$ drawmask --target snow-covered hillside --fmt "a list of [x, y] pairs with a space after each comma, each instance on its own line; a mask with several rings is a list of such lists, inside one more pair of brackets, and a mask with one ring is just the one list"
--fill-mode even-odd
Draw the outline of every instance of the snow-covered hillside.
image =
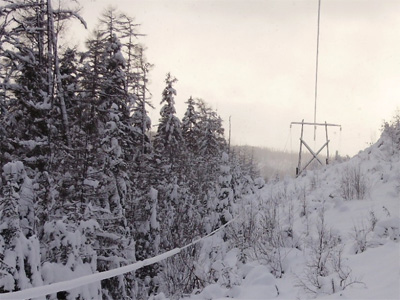
[[400, 133], [387, 128], [378, 142], [360, 153], [348, 161], [327, 166], [319, 170], [305, 172], [297, 179], [289, 178], [277, 183], [270, 183], [247, 197], [246, 202], [238, 211], [239, 215], [236, 229], [232, 229], [231, 237], [239, 232], [243, 235], [242, 246], [229, 251], [221, 261], [214, 263], [213, 269], [224, 269], [224, 279], [208, 286], [196, 295], [192, 295], [190, 299], [307, 299], [311, 298], [336, 299], [400, 299], [400, 221], [399, 217], [400, 197]]

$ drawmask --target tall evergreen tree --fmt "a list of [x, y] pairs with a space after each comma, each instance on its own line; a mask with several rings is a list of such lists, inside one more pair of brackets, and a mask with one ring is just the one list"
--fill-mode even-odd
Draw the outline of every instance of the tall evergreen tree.
[[175, 103], [174, 96], [176, 95], [176, 91], [173, 86], [178, 80], [168, 73], [165, 80], [166, 86], [162, 93], [162, 99], [160, 104], [163, 104], [160, 113], [161, 116], [154, 142], [156, 152], [161, 155], [168, 165], [172, 169], [179, 159], [179, 155], [183, 146], [184, 146], [182, 133], [181, 122], [176, 115]]
[[151, 96], [147, 86], [148, 78], [148, 73], [152, 65], [147, 62], [144, 56], [143, 49], [142, 45], [135, 48], [137, 54], [136, 55], [137, 59], [135, 64], [136, 70], [134, 77], [135, 83], [135, 87], [136, 105], [134, 109], [133, 119], [134, 127], [136, 134], [140, 137], [138, 147], [140, 150], [139, 160], [143, 159], [143, 155], [151, 153], [152, 150], [151, 143], [149, 136], [149, 131], [151, 127], [151, 121], [148, 115], [147, 107], [154, 108], [149, 101], [149, 96]]
[[200, 130], [199, 126], [200, 116], [196, 109], [196, 102], [191, 96], [187, 101], [187, 108], [184, 116], [182, 119], [182, 131], [186, 146], [189, 152], [194, 154], [198, 154], [199, 149], [198, 148], [198, 139], [200, 135]]
[[218, 201], [216, 207], [216, 211], [219, 215], [219, 225], [223, 225], [230, 221], [233, 218], [232, 213], [233, 213], [232, 208], [234, 200], [234, 192], [232, 188], [232, 178], [231, 169], [229, 165], [229, 157], [227, 153], [223, 152], [221, 160], [220, 173], [218, 180], [219, 185], [218, 188]]

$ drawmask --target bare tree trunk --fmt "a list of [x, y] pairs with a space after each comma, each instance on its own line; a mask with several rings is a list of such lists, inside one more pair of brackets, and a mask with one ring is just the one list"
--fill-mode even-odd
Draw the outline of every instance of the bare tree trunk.
[[51, 4], [51, 0], [47, 0], [47, 31], [48, 35], [47, 48], [47, 65], [48, 87], [48, 99], [52, 100], [51, 101], [52, 106], [53, 105], [54, 99], [54, 92], [53, 67], [53, 48], [52, 33], [54, 29], [53, 22], [53, 12]]
[[[62, 122], [64, 133], [67, 143], [68, 147], [70, 147], [71, 143], [69, 135], [69, 125], [68, 116], [65, 103], [64, 96], [64, 91], [62, 85], [61, 78], [57, 45], [57, 35], [54, 26], [54, 17], [53, 10], [51, 4], [51, 0], [47, 0], [48, 10], [48, 31], [49, 49], [49, 53], [53, 52], [53, 61], [49, 57], [49, 78], [53, 78], [49, 85], [52, 91], [52, 100], [54, 97], [55, 84], [57, 88], [57, 97], [59, 101], [60, 108], [62, 117]], [[51, 71], [54, 66], [54, 72]]]
[[[44, 62], [44, 47], [43, 32], [44, 31], [40, 30], [36, 33], [38, 34], [38, 43], [39, 59], [39, 63], [41, 66]], [[42, 28], [43, 24], [43, 10], [45, 6], [44, 5], [44, 0], [40, 0], [39, 6], [37, 8], [37, 22], [38, 28]]]
[[147, 128], [146, 127], [146, 119], [145, 121], [146, 115], [146, 106], [145, 108], [146, 100], [146, 75], [147, 77], [146, 71], [147, 71], [143, 61], [143, 50], [141, 47], [140, 54], [140, 63], [143, 70], [143, 80], [142, 95], [143, 99], [141, 105], [142, 115], [141, 113], [142, 123], [142, 153], [144, 156], [145, 150], [145, 136]]

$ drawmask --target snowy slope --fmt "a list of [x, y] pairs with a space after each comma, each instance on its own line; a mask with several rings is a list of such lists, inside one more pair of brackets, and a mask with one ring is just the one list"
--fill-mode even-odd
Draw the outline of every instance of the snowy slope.
[[[257, 247], [248, 250], [248, 259], [246, 264], [241, 264], [233, 253], [240, 251], [234, 248], [226, 257], [227, 264], [236, 264], [239, 281], [231, 286], [216, 284], [209, 285], [199, 294], [191, 296], [191, 299], [308, 299], [312, 298], [331, 299], [400, 299], [400, 228], [399, 212], [400, 208], [400, 146], [384, 133], [378, 142], [360, 153], [348, 161], [327, 166], [319, 170], [306, 172], [296, 179], [288, 178], [280, 182], [268, 184], [255, 195], [252, 200], [259, 209], [256, 216], [258, 227], [262, 226], [260, 215], [268, 215], [264, 210], [271, 211], [270, 204], [275, 203], [278, 212], [279, 226], [283, 231], [291, 227], [291, 244], [284, 241], [284, 247], [279, 247], [280, 260], [283, 274], [277, 275], [268, 256], [279, 248], [270, 248], [267, 255], [256, 255]], [[322, 276], [316, 276], [312, 264], [316, 247], [322, 231], [326, 233], [321, 258], [326, 260], [326, 268]], [[318, 284], [313, 284], [311, 278], [318, 279]]]

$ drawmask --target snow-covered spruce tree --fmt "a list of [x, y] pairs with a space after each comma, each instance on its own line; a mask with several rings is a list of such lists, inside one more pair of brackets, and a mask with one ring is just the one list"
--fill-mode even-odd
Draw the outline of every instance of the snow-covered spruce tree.
[[[74, 215], [79, 216], [78, 220], [82, 219], [85, 212], [86, 206], [93, 200], [90, 196], [93, 192], [92, 188], [98, 181], [93, 175], [93, 171], [96, 161], [96, 149], [99, 148], [98, 133], [93, 126], [94, 118], [93, 113], [95, 104], [89, 99], [84, 80], [86, 76], [79, 64], [79, 53], [74, 49], [67, 49], [63, 54], [60, 60], [60, 71], [67, 110], [70, 117], [69, 120], [70, 148], [72, 153], [63, 157], [63, 163], [60, 163], [57, 170], [61, 179], [58, 184], [59, 188], [59, 193], [62, 194], [63, 201], [68, 200], [71, 204], [75, 203]], [[73, 219], [75, 216], [69, 216]]]
[[133, 124], [136, 137], [136, 142], [135, 147], [136, 151], [134, 156], [140, 165], [144, 159], [143, 156], [151, 152], [151, 148], [150, 139], [148, 135], [151, 125], [151, 121], [148, 115], [147, 108], [153, 107], [149, 100], [151, 95], [148, 89], [148, 74], [152, 66], [146, 59], [144, 45], [138, 44], [137, 39], [141, 34], [137, 32], [138, 24], [135, 23], [133, 18], [123, 13], [118, 16], [117, 21], [120, 33], [120, 38], [122, 46], [122, 52], [126, 58], [125, 68], [126, 80], [125, 90], [132, 98], [133, 105], [130, 106], [131, 113], [133, 118]]
[[199, 122], [200, 117], [198, 112], [196, 110], [196, 104], [194, 99], [191, 96], [186, 102], [187, 108], [183, 118], [182, 119], [182, 132], [188, 152], [194, 156], [199, 153], [198, 137], [200, 136]]
[[[196, 101], [191, 97], [186, 101], [187, 107], [186, 111], [182, 120], [182, 133], [184, 140], [186, 149], [184, 158], [186, 162], [182, 167], [185, 174], [189, 181], [195, 181], [199, 178], [196, 176], [197, 168], [199, 168], [203, 160], [200, 154], [200, 146], [199, 142], [201, 137], [200, 123], [201, 119], [200, 113], [196, 109]], [[200, 186], [197, 184], [190, 184], [189, 187], [191, 189], [191, 193], [195, 195], [202, 192], [196, 189]]]
[[199, 99], [196, 103], [198, 114], [199, 112], [199, 120], [198, 124], [200, 133], [197, 146], [199, 150], [196, 160], [196, 176], [199, 183], [198, 188], [201, 196], [199, 208], [200, 207], [204, 225], [203, 225], [207, 233], [217, 224], [212, 220], [215, 213], [215, 205], [211, 205], [218, 196], [218, 192], [216, 189], [218, 183], [220, 162], [223, 153], [226, 148], [226, 142], [223, 136], [224, 130], [222, 126], [222, 119], [213, 111], [208, 107], [204, 101]]
[[227, 145], [224, 136], [224, 129], [222, 125], [222, 120], [220, 116], [214, 111], [207, 107], [204, 101], [198, 99], [197, 105], [200, 115], [200, 120], [199, 125], [201, 132], [201, 137], [199, 142], [200, 150], [200, 154], [204, 157], [211, 157], [215, 160], [219, 160], [221, 153], [226, 150]]
[[[182, 155], [185, 146], [182, 134], [181, 122], [176, 115], [174, 95], [176, 95], [176, 91], [172, 86], [177, 80], [168, 73], [165, 80], [167, 86], [163, 89], [161, 104], [163, 104], [160, 113], [160, 119], [156, 135], [154, 139], [154, 143], [156, 159], [155, 162], [159, 170], [158, 174], [159, 178], [157, 185], [159, 192], [159, 213], [160, 220], [164, 220], [166, 228], [170, 228], [174, 220], [176, 206], [178, 202], [181, 179], [180, 177], [181, 173], [179, 168], [182, 162]], [[164, 250], [171, 247], [171, 241], [168, 241], [165, 235], [162, 243]]]
[[215, 182], [218, 176], [219, 164], [222, 153], [226, 150], [227, 145], [224, 136], [224, 130], [221, 117], [214, 111], [209, 108], [203, 100], [199, 99], [196, 103], [200, 118], [198, 123], [200, 134], [198, 141], [199, 155], [205, 168], [204, 169], [206, 176], [210, 182]]
[[[143, 72], [147, 73], [150, 65], [145, 62], [143, 46], [138, 44], [137, 38], [142, 35], [136, 29], [140, 26], [134, 20], [133, 18], [123, 13], [117, 13], [118, 15], [116, 21], [118, 28], [120, 41], [123, 46], [122, 52], [126, 60], [126, 65], [125, 69], [126, 77], [126, 84], [125, 88], [127, 92], [130, 92], [137, 96], [139, 95], [139, 87], [145, 86], [147, 75], [142, 73]], [[140, 80], [144, 85], [139, 84]], [[141, 69], [143, 66], [145, 69]]]
[[[131, 68], [135, 70], [130, 76], [128, 73], [128, 79], [131, 78], [136, 102], [132, 116], [133, 128], [135, 135], [135, 155], [134, 153], [135, 164], [131, 170], [131, 174], [134, 184], [134, 201], [127, 206], [129, 222], [134, 227], [143, 227], [150, 228], [150, 227], [142, 225], [149, 222], [154, 201], [149, 195], [156, 184], [157, 173], [153, 168], [154, 154], [149, 135], [151, 125], [151, 121], [146, 108], [153, 107], [149, 101], [150, 94], [147, 87], [147, 75], [151, 66], [145, 59], [142, 47], [138, 45], [131, 50], [129, 42], [127, 47], [129, 51], [125, 50], [131, 55], [130, 50], [135, 51], [135, 60], [131, 62], [127, 61], [127, 69], [131, 63]], [[144, 251], [140, 256], [143, 258]], [[132, 231], [136, 231], [133, 227]], [[139, 232], [140, 235], [144, 232]]]
[[46, 157], [59, 139], [65, 144], [69, 141], [68, 130], [68, 116], [64, 100], [59, 67], [58, 46], [58, 33], [56, 23], [64, 22], [73, 17], [80, 18], [73, 9], [53, 8], [50, 0], [44, 1], [35, 0], [23, 1], [6, 1], [8, 3], [1, 8], [1, 16], [3, 23], [2, 29], [0, 55], [4, 64], [2, 83], [3, 95], [8, 107], [8, 113], [5, 122], [8, 126], [7, 131], [13, 138], [9, 138], [6, 144], [7, 150], [5, 155], [11, 152], [15, 156], [25, 160], [25, 166], [43, 170], [49, 162]]
[[165, 80], [166, 86], [162, 93], [162, 101], [159, 103], [163, 105], [160, 112], [161, 119], [160, 117], [156, 135], [154, 139], [154, 145], [156, 153], [158, 154], [163, 161], [166, 168], [173, 171], [177, 166], [183, 146], [184, 146], [182, 133], [181, 122], [176, 115], [175, 103], [174, 96], [176, 95], [176, 91], [173, 86], [178, 80], [168, 73]]
[[[191, 97], [186, 101], [187, 108], [182, 121], [182, 134], [184, 139], [186, 150], [182, 159], [186, 162], [182, 166], [182, 171], [185, 175], [188, 191], [191, 196], [190, 204], [193, 208], [194, 216], [197, 216], [197, 219], [192, 219], [193, 223], [202, 224], [201, 220], [205, 214], [206, 208], [202, 205], [202, 201], [207, 193], [206, 189], [210, 188], [208, 180], [214, 180], [205, 176], [204, 177], [200, 177], [207, 161], [200, 153], [200, 145], [199, 141], [201, 140], [202, 133], [200, 129], [201, 115], [197, 108], [196, 100]], [[202, 231], [197, 228], [198, 233]]]
[[[135, 222], [133, 223], [136, 227], [135, 234], [135, 251], [137, 261], [153, 257], [160, 253], [160, 233], [161, 229], [157, 214], [158, 206], [158, 191], [154, 188], [150, 188], [148, 193], [138, 198], [137, 205], [138, 209], [135, 213]], [[137, 285], [135, 290], [137, 299], [146, 299], [158, 291], [159, 282], [157, 278], [160, 271], [160, 265], [157, 263], [142, 268], [136, 271]]]
[[[129, 223], [138, 227], [142, 227], [142, 222], [148, 222], [151, 215], [149, 209], [154, 201], [150, 201], [148, 196], [150, 191], [156, 186], [157, 176], [157, 172], [153, 169], [154, 165], [154, 154], [152, 145], [150, 139], [149, 133], [151, 126], [151, 121], [147, 111], [148, 107], [153, 108], [150, 102], [150, 93], [147, 87], [148, 73], [151, 66], [146, 60], [143, 47], [138, 45], [131, 50], [130, 43], [125, 46], [125, 51], [132, 55], [129, 51], [134, 50], [134, 61], [127, 60], [127, 67], [135, 71], [130, 71], [131, 75], [128, 72], [127, 78], [133, 80], [131, 88], [134, 92], [136, 102], [133, 111], [132, 119], [135, 136], [134, 153], [135, 164], [131, 170], [131, 177], [133, 178], [135, 194], [133, 198], [135, 199], [127, 208], [129, 211]], [[136, 220], [135, 215], [141, 216]]]
[[105, 127], [103, 116], [106, 112], [99, 111], [100, 98], [106, 69], [103, 53], [105, 48], [106, 41], [103, 36], [99, 31], [95, 31], [92, 35], [86, 42], [87, 51], [80, 54], [82, 63], [78, 66], [78, 88], [81, 92], [76, 95], [76, 101], [74, 107], [71, 109], [74, 117], [71, 123], [71, 131], [73, 146], [75, 153], [70, 163], [77, 181], [75, 185], [79, 198], [84, 204], [82, 207], [85, 211], [85, 206], [90, 204], [94, 207], [100, 207], [104, 206], [101, 193], [102, 185], [99, 185], [103, 178], [103, 170], [101, 144], [102, 146], [102, 138]]
[[89, 154], [90, 144], [89, 133], [87, 127], [90, 111], [90, 102], [86, 101], [85, 96], [80, 93], [83, 89], [82, 82], [83, 75], [79, 67], [78, 54], [76, 50], [67, 48], [60, 58], [60, 68], [61, 84], [63, 88], [64, 99], [69, 117], [69, 145], [61, 144], [54, 146], [53, 151], [58, 154], [50, 171], [55, 182], [57, 192], [53, 209], [58, 212], [54, 214], [61, 216], [68, 216], [71, 222], [77, 222], [82, 219], [88, 199], [85, 194], [86, 187], [84, 183], [87, 176], [88, 168], [93, 164], [93, 157]]
[[[174, 199], [176, 199], [176, 193], [178, 185], [178, 181], [177, 176], [180, 162], [179, 157], [183, 144], [183, 139], [181, 129], [181, 121], [176, 117], [175, 102], [174, 98], [176, 91], [172, 86], [177, 80], [168, 73], [165, 80], [167, 86], [163, 89], [161, 104], [163, 105], [160, 112], [160, 119], [156, 135], [154, 139], [154, 155], [151, 164], [154, 171], [151, 177], [149, 178], [153, 186], [157, 191], [157, 219], [160, 224], [160, 245], [159, 250], [162, 251], [172, 249], [172, 242], [169, 238], [171, 234], [168, 232], [173, 223], [175, 214]], [[148, 293], [157, 293], [159, 282], [158, 276], [153, 275], [150, 278], [153, 288]], [[152, 267], [157, 269], [158, 274], [161, 270], [160, 265]]]
[[[16, 159], [26, 160], [28, 166], [43, 170], [46, 163], [46, 156], [49, 152], [48, 142], [49, 130], [46, 120], [51, 107], [51, 101], [48, 91], [54, 87], [48, 82], [47, 72], [52, 72], [45, 62], [45, 51], [50, 52], [53, 48], [45, 49], [45, 37], [49, 36], [45, 21], [45, 8], [40, 7], [38, 1], [32, 1], [25, 3], [18, 1], [13, 2], [1, 8], [2, 24], [1, 46], [0, 53], [2, 60], [2, 85], [4, 106], [7, 110], [7, 114], [2, 114], [2, 123], [5, 124], [7, 136], [1, 153], [3, 157], [7, 155], [7, 162]], [[18, 30], [18, 28], [36, 28], [36, 30]]]
[[151, 127], [151, 121], [148, 115], [147, 107], [153, 108], [153, 107], [149, 100], [151, 95], [147, 88], [148, 77], [148, 73], [152, 65], [147, 62], [144, 56], [144, 51], [142, 46], [135, 46], [136, 53], [135, 68], [136, 70], [133, 76], [134, 84], [134, 88], [136, 99], [136, 104], [134, 108], [133, 119], [134, 129], [136, 134], [139, 138], [139, 143], [136, 147], [140, 150], [138, 154], [138, 161], [143, 164], [144, 156], [152, 152], [152, 148], [149, 136], [149, 131]]
[[234, 195], [232, 187], [232, 176], [229, 164], [229, 157], [227, 153], [223, 151], [221, 159], [220, 174], [218, 178], [217, 196], [215, 201], [209, 203], [210, 212], [211, 211], [215, 212], [215, 216], [211, 222], [216, 224], [214, 224], [213, 229], [216, 229], [230, 221], [233, 217], [232, 216], [233, 211], [232, 210]]
[[[102, 33], [97, 30], [92, 33], [92, 34], [88, 40], [86, 40], [86, 45], [87, 51], [83, 53], [81, 58], [82, 64], [80, 67], [80, 73], [82, 73], [82, 81], [83, 93], [80, 95], [84, 98], [86, 98], [86, 102], [92, 101], [96, 106], [99, 104], [100, 91], [104, 79], [105, 69], [106, 67], [103, 60], [103, 53], [105, 46], [106, 41], [103, 37], [103, 33]], [[93, 112], [92, 118], [97, 117]]]
[[27, 175], [23, 163], [19, 161], [14, 162], [10, 162], [3, 166], [2, 179], [0, 182], [0, 271], [0, 292], [6, 292], [15, 291], [42, 285], [40, 254], [40, 246], [35, 230], [33, 204], [35, 196], [33, 191], [31, 179]]

